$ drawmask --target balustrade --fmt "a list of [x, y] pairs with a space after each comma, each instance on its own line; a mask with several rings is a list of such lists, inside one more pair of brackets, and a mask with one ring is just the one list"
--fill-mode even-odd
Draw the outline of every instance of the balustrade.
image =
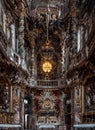
[[37, 87], [44, 87], [44, 88], [48, 87], [48, 88], [52, 87], [56, 88], [59, 87], [63, 87], [62, 84], [63, 86], [63, 81], [61, 80], [37, 80]]

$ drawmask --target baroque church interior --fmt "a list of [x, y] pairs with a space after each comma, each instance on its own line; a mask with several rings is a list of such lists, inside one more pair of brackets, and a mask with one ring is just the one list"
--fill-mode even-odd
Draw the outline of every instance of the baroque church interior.
[[95, 130], [95, 40], [95, 0], [0, 0], [0, 130], [83, 130]]

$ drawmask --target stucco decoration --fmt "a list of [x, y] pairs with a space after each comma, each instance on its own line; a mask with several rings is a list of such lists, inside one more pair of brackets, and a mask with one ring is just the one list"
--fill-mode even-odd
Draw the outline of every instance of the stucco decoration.
[[46, 91], [45, 90], [41, 96], [40, 100], [40, 104], [42, 107], [42, 109], [54, 109], [54, 104], [55, 106], [54, 101], [54, 97], [52, 93], [53, 92]]

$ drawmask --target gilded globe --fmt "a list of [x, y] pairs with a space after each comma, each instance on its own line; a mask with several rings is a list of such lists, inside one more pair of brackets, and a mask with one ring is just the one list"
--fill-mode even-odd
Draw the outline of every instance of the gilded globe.
[[51, 72], [52, 68], [52, 65], [50, 61], [45, 61], [42, 66], [43, 71], [46, 73], [47, 73]]

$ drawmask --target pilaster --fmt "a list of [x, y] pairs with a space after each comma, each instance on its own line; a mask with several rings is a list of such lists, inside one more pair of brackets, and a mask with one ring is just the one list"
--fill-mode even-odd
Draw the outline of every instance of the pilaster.
[[14, 119], [14, 123], [20, 124], [20, 99], [19, 101], [20, 97], [20, 88], [16, 86], [14, 86], [13, 93], [13, 105]]
[[71, 86], [72, 86], [71, 89], [71, 130], [73, 130], [73, 125], [76, 124], [80, 124], [82, 120], [81, 121], [82, 109], [82, 86], [80, 82], [79, 71], [75, 71], [76, 74], [73, 76], [73, 80]]
[[71, 130], [73, 130], [74, 120], [74, 87], [72, 87], [71, 92]]
[[25, 85], [23, 83], [20, 89], [20, 117], [22, 128], [22, 130], [24, 129], [24, 102], [25, 90], [25, 86], [24, 88]]
[[19, 3], [19, 8], [18, 6], [19, 12], [19, 38], [20, 52], [21, 60], [21, 64], [23, 68], [26, 68], [25, 57], [25, 52], [24, 43], [25, 45], [24, 37], [25, 25], [25, 21], [24, 23], [25, 19], [24, 21], [25, 17], [25, 8], [23, 2]]

